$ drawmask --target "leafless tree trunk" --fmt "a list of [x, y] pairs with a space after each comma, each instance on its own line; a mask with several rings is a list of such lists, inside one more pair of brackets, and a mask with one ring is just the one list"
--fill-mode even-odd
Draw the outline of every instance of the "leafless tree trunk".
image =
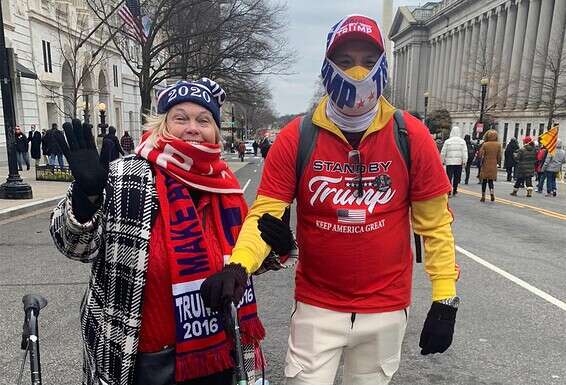
[[[270, 92], [260, 78], [264, 75], [286, 73], [295, 55], [289, 50], [283, 36], [285, 7], [266, 0], [147, 0], [142, 3], [142, 14], [146, 15], [149, 23], [146, 41], [132, 34], [126, 26], [118, 26], [116, 17], [108, 17], [108, 11], [112, 5], [106, 0], [88, 0], [89, 5], [101, 20], [106, 20], [106, 28], [111, 32], [118, 32], [112, 40], [132, 72], [138, 79], [141, 95], [141, 115], [150, 112], [152, 92], [157, 85], [175, 79], [190, 79], [205, 76], [219, 81], [226, 90], [231, 100], [246, 103], [264, 103]], [[133, 41], [137, 44], [135, 49], [126, 49]]]

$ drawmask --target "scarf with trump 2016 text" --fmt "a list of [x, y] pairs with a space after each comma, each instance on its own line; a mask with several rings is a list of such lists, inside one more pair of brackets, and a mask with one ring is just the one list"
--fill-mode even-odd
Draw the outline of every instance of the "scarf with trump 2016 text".
[[[234, 245], [247, 211], [247, 207], [237, 180], [224, 161], [220, 161], [220, 148], [216, 145], [196, 145], [174, 140], [154, 146], [146, 142], [139, 145], [137, 153], [149, 161], [155, 168], [156, 186], [163, 223], [163, 229], [157, 229], [165, 241], [172, 283], [173, 300], [172, 309], [175, 315], [176, 345], [176, 382], [184, 381], [209, 375], [233, 367], [234, 363], [230, 353], [234, 343], [227, 337], [220, 315], [205, 307], [200, 294], [200, 287], [205, 278], [221, 270]], [[258, 316], [253, 284], [250, 278], [247, 284], [244, 296], [238, 306], [243, 343], [256, 345], [266, 335]], [[208, 204], [205, 215], [201, 219], [189, 192], [197, 184], [201, 193], [200, 204]], [[210, 233], [211, 228], [215, 239], [205, 238], [205, 234]]]

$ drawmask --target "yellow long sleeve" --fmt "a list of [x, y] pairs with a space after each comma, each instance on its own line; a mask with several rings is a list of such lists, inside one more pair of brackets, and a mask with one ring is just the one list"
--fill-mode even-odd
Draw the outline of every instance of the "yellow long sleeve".
[[411, 210], [412, 216], [413, 230], [424, 238], [425, 260], [425, 270], [428, 274], [432, 283], [432, 300], [435, 301], [455, 296], [456, 294], [456, 280], [458, 274], [455, 267], [455, 245], [451, 227], [453, 217], [448, 208], [448, 199], [446, 194], [442, 196], [427, 200], [421, 201], [413, 201]]
[[244, 222], [231, 256], [228, 262], [241, 264], [246, 270], [248, 274], [255, 272], [261, 265], [263, 261], [272, 249], [261, 237], [258, 228], [258, 220], [263, 214], [268, 213], [278, 218], [282, 218], [285, 208], [290, 204], [279, 200], [260, 195], [258, 195], [255, 201], [250, 209]]

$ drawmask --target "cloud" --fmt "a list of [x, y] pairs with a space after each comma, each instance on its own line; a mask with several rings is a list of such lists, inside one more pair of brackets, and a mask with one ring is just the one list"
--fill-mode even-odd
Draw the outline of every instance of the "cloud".
[[[351, 1], [337, 0], [316, 1], [288, 0], [288, 20], [287, 35], [290, 47], [297, 52], [297, 63], [288, 71], [294, 74], [287, 76], [273, 76], [269, 78], [273, 96], [273, 103], [276, 110], [281, 114], [301, 113], [308, 109], [308, 104], [316, 89], [316, 84], [324, 54], [326, 35], [331, 26], [344, 16], [356, 13], [366, 15], [375, 18], [380, 24], [382, 0], [355, 0]], [[423, 4], [427, 1], [407, 0], [405, 1], [395, 1], [395, 10], [398, 5], [416, 5]]]

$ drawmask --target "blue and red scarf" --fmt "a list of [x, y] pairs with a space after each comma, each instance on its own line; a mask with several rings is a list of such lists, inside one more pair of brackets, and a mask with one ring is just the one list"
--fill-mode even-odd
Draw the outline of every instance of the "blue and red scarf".
[[[157, 191], [164, 227], [161, 232], [166, 245], [172, 282], [173, 302], [172, 310], [175, 314], [176, 330], [176, 381], [181, 382], [222, 371], [235, 366], [230, 352], [233, 347], [232, 339], [227, 338], [221, 316], [205, 307], [200, 294], [200, 287], [204, 279], [217, 272], [221, 271], [233, 248], [247, 211], [247, 206], [237, 179], [224, 161], [220, 160], [220, 146], [210, 144], [196, 145], [178, 140], [163, 142], [152, 145], [145, 136], [135, 152], [154, 165]], [[253, 283], [250, 278], [243, 298], [238, 307], [243, 343], [257, 345], [266, 333], [258, 317]], [[199, 189], [200, 197], [198, 210], [190, 194], [190, 189]]]

